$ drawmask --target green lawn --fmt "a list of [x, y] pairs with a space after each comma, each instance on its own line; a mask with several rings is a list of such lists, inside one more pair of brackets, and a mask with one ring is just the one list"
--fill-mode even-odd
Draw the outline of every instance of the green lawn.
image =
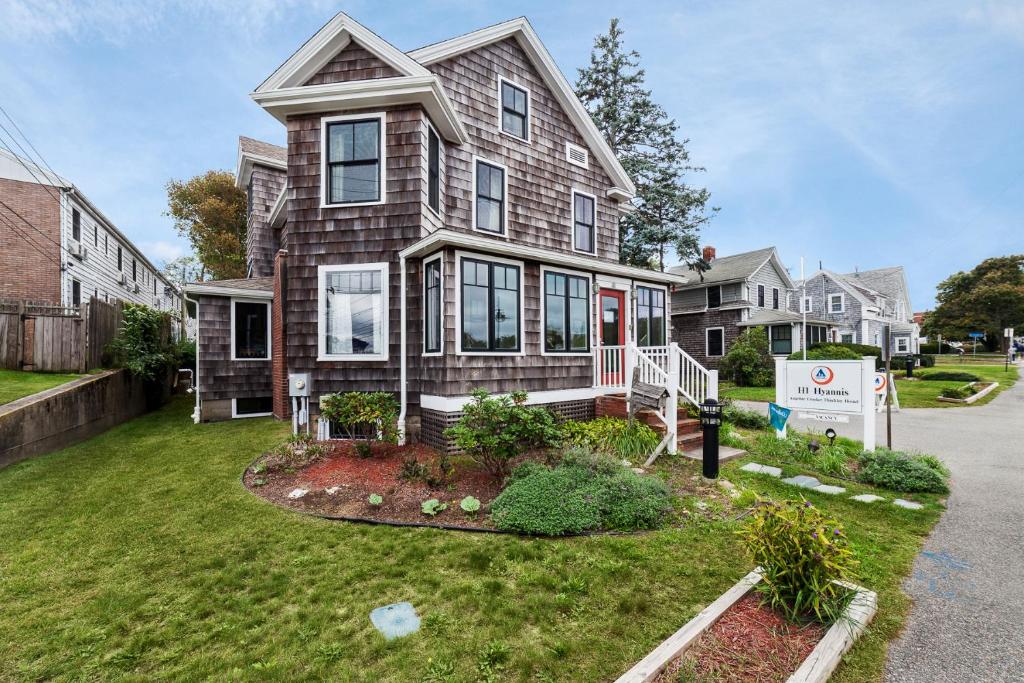
[[20, 398], [52, 388], [81, 377], [77, 374], [64, 374], [33, 372], [0, 369], [0, 405], [9, 403]]
[[[587, 681], [612, 680], [744, 575], [750, 568], [735, 537], [734, 513], [654, 533], [552, 540], [329, 522], [279, 509], [245, 491], [238, 478], [253, 457], [283, 439], [287, 426], [264, 418], [193, 426], [188, 400], [180, 399], [166, 409], [127, 423], [83, 444], [0, 470], [0, 636], [0, 678], [41, 680], [177, 679], [400, 681], [445, 680]], [[820, 496], [820, 502], [844, 519], [862, 564], [862, 582], [881, 592], [882, 615], [837, 675], [841, 681], [881, 680], [885, 642], [895, 636], [908, 605], [898, 586], [940, 510], [936, 505], [916, 514], [884, 506], [871, 507]], [[373, 630], [367, 615], [373, 607], [404, 600], [412, 601], [424, 619], [421, 633], [388, 643]], [[770, 479], [747, 476], [730, 463], [726, 475], [767, 494], [795, 495]], [[699, 465], [662, 459], [663, 474], [691, 480]]]
[[[965, 407], [961, 405], [938, 401], [937, 399], [943, 389], [963, 386], [963, 382], [907, 380], [900, 372], [895, 379], [901, 408], [947, 407]], [[982, 405], [988, 402], [1018, 379], [1018, 369], [1012, 365], [1006, 371], [1002, 365], [958, 364], [943, 364], [934, 368], [920, 368], [914, 371], [915, 376], [920, 377], [931, 372], [967, 372], [975, 375], [986, 381], [999, 381], [1000, 387], [971, 406]], [[737, 387], [727, 382], [721, 382], [720, 393], [722, 397], [737, 400], [760, 401], [767, 402], [775, 400], [775, 387]]]

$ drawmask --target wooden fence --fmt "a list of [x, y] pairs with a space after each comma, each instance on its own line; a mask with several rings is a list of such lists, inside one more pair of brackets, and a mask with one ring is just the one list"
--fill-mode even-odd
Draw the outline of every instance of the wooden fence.
[[106, 303], [93, 297], [86, 305], [66, 307], [47, 303], [0, 300], [0, 367], [7, 369], [60, 372], [82, 372], [103, 366], [103, 350], [115, 336], [122, 320], [122, 303]]

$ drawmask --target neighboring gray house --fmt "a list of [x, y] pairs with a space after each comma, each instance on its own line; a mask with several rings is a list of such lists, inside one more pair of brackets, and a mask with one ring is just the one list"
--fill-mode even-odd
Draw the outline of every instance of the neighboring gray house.
[[[668, 270], [688, 277], [690, 284], [675, 286], [672, 296], [673, 337], [684, 351], [706, 367], [717, 368], [720, 358], [725, 355], [735, 339], [747, 327], [764, 326], [769, 335], [772, 353], [776, 355], [787, 355], [801, 348], [801, 332], [802, 316], [790, 310], [796, 287], [778, 256], [774, 247], [718, 258], [713, 247], [704, 247], [703, 257], [710, 267], [703, 273], [685, 266], [677, 266]], [[812, 343], [828, 339], [830, 323], [821, 317], [808, 316], [808, 337]]]
[[919, 344], [919, 326], [914, 322], [905, 272], [901, 266], [844, 274], [840, 274], [827, 270], [821, 270], [807, 278], [806, 293], [802, 301], [799, 295], [793, 297], [790, 308], [794, 313], [801, 313], [802, 307], [812, 316], [828, 320], [835, 325], [834, 341], [882, 346], [884, 325], [891, 324], [893, 337], [892, 352], [896, 354], [917, 353]]

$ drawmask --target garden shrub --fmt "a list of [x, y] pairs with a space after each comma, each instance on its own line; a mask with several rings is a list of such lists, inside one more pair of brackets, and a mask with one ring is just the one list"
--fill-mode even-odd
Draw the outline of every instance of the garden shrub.
[[320, 400], [320, 411], [321, 417], [340, 429], [352, 440], [361, 439], [356, 446], [358, 455], [368, 458], [372, 453], [372, 443], [376, 440], [392, 443], [397, 442], [397, 420], [399, 411], [398, 404], [393, 394], [386, 392], [348, 392], [349, 393], [323, 395]]
[[602, 417], [586, 422], [577, 422], [568, 420], [561, 425], [563, 444], [581, 447], [627, 459], [649, 455], [659, 444], [662, 438], [649, 426], [636, 420], [631, 421], [612, 417]]
[[813, 456], [813, 464], [815, 468], [824, 474], [832, 476], [846, 476], [849, 472], [849, 467], [848, 463], [850, 455], [845, 448], [838, 444], [832, 444], [824, 443]]
[[915, 456], [881, 447], [872, 452], [865, 451], [859, 456], [860, 470], [857, 478], [863, 482], [902, 492], [948, 493], [949, 489], [947, 484], [948, 470], [936, 459], [925, 456]]
[[[808, 360], [860, 360], [862, 355], [844, 345], [836, 344], [819, 344], [808, 347], [806, 358]], [[803, 360], [803, 351], [798, 351], [791, 354], [788, 358], [790, 360]]]
[[770, 502], [755, 509], [751, 519], [738, 533], [755, 564], [761, 567], [763, 579], [757, 586], [769, 605], [785, 614], [791, 620], [812, 616], [825, 623], [837, 621], [848, 601], [851, 591], [834, 582], [850, 579], [855, 562], [845, 532], [837, 521], [805, 501], [788, 500], [780, 503]]
[[723, 420], [736, 426], [749, 429], [765, 430], [771, 428], [771, 422], [767, 415], [754, 411], [741, 408], [731, 404], [726, 404], [723, 409]]
[[963, 387], [955, 387], [945, 388], [941, 390], [940, 395], [941, 397], [955, 399], [967, 399], [975, 393], [968, 385]]
[[979, 382], [981, 378], [971, 373], [962, 371], [942, 371], [940, 370], [921, 374], [921, 379], [927, 381], [944, 381], [967, 382]]
[[722, 376], [732, 381], [738, 386], [767, 387], [774, 383], [774, 360], [769, 350], [768, 334], [763, 327], [754, 327], [746, 330], [738, 336], [722, 359], [719, 366]]
[[455, 425], [445, 431], [445, 436], [454, 439], [456, 445], [494, 477], [505, 477], [508, 473], [512, 460], [528, 450], [555, 447], [560, 443], [561, 434], [554, 415], [546, 408], [526, 406], [527, 392], [514, 392], [509, 396], [491, 397], [486, 390], [477, 390], [472, 393], [473, 400], [464, 407], [464, 415]]
[[134, 375], [146, 381], [154, 381], [159, 379], [178, 362], [179, 357], [174, 345], [170, 342], [168, 320], [168, 315], [142, 304], [125, 303], [123, 309], [123, 317], [121, 325], [116, 335], [107, 348], [114, 365], [125, 368]]
[[589, 459], [581, 451], [574, 451], [567, 461], [553, 469], [531, 463], [518, 467], [512, 476], [511, 482], [491, 504], [492, 519], [499, 529], [539, 535], [563, 535], [603, 529], [624, 531], [658, 528], [671, 508], [671, 494], [666, 484], [658, 478], [639, 475], [599, 455]]

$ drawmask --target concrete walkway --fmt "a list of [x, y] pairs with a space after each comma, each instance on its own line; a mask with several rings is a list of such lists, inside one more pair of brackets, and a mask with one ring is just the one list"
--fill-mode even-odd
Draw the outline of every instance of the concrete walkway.
[[[1024, 379], [985, 406], [966, 408], [908, 409], [893, 415], [893, 447], [936, 454], [950, 466], [953, 482], [948, 508], [915, 561], [913, 572], [903, 587], [915, 601], [904, 633], [890, 648], [885, 679], [895, 683], [983, 681], [1024, 681]], [[841, 433], [858, 439], [862, 428], [857, 418], [849, 424], [832, 425]], [[824, 423], [796, 420], [796, 427], [824, 431]], [[885, 443], [884, 414], [879, 416], [878, 441]], [[765, 404], [747, 404], [762, 411]]]

